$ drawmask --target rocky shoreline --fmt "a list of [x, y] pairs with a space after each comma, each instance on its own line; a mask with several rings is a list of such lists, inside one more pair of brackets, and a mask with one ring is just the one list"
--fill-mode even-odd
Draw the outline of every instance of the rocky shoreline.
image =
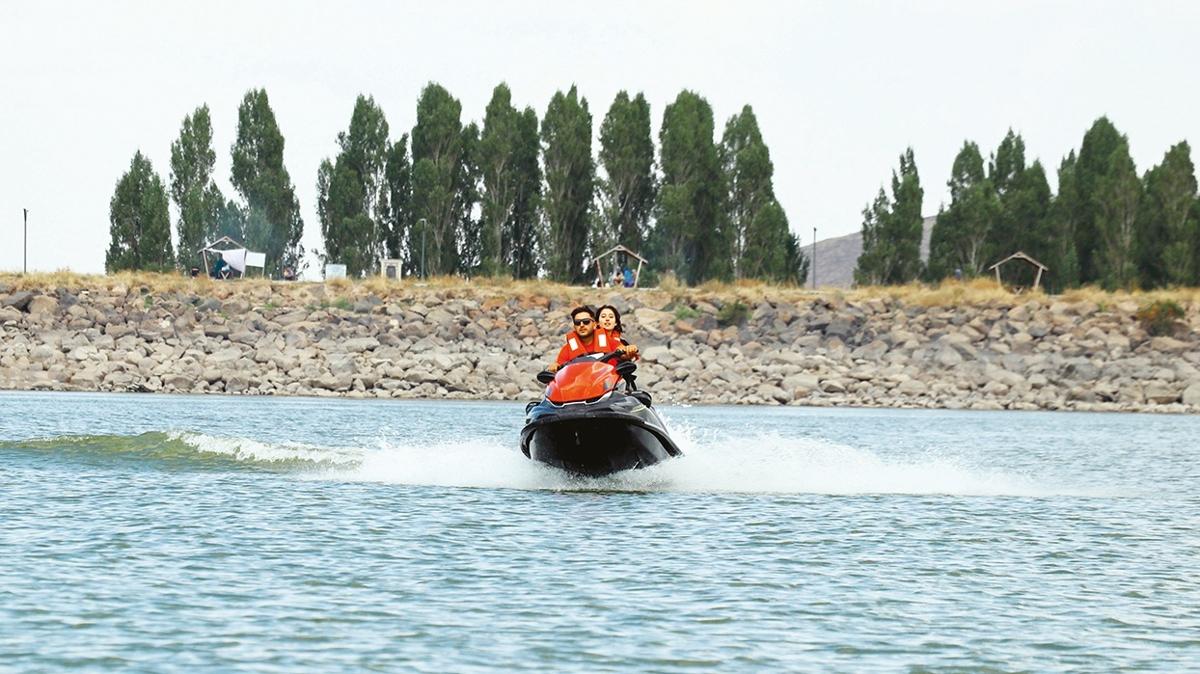
[[0, 390], [116, 391], [448, 399], [535, 399], [541, 390], [533, 377], [558, 349], [567, 327], [566, 312], [580, 300], [622, 307], [629, 337], [643, 349], [638, 381], [662, 403], [1183, 412], [1200, 412], [1200, 312], [1189, 304], [1173, 336], [1151, 336], [1136, 317], [1140, 304], [1132, 298], [1101, 303], [1039, 296], [934, 307], [886, 296], [743, 289], [724, 293], [691, 289], [595, 291], [546, 284], [508, 285], [439, 284], [214, 282], [188, 279], [161, 284], [105, 279], [35, 286], [0, 277]]

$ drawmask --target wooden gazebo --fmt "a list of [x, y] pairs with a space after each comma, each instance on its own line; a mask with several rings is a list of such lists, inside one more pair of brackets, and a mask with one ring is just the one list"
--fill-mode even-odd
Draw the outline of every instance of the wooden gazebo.
[[1018, 251], [990, 266], [989, 270], [994, 271], [997, 283], [1003, 285], [1000, 268], [1007, 263], [1014, 260], [1019, 260], [1026, 263], [1036, 270], [1032, 288], [1035, 292], [1039, 287], [1043, 272], [1048, 271], [1048, 267], [1021, 251]]
[[614, 256], [622, 253], [637, 259], [638, 263], [637, 268], [634, 272], [633, 287], [637, 287], [640, 277], [640, 273], [647, 260], [625, 246], [619, 244], [599, 255], [595, 259], [595, 264], [598, 275], [598, 279], [603, 280], [605, 276], [603, 271], [602, 260], [610, 256]]

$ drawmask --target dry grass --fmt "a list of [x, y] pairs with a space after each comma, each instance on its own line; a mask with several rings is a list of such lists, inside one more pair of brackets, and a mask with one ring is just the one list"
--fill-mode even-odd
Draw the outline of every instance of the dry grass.
[[293, 298], [361, 298], [372, 294], [384, 300], [433, 292], [445, 297], [548, 297], [582, 301], [603, 294], [665, 293], [672, 303], [703, 301], [716, 303], [741, 302], [751, 306], [762, 301], [795, 302], [827, 297], [836, 301], [861, 301], [882, 298], [923, 307], [985, 306], [1002, 307], [1036, 301], [1092, 302], [1103, 307], [1131, 301], [1144, 305], [1157, 301], [1174, 301], [1185, 307], [1200, 307], [1200, 288], [1184, 288], [1109, 292], [1093, 286], [1074, 289], [1053, 297], [1039, 291], [1014, 294], [987, 277], [960, 282], [951, 280], [932, 285], [875, 286], [851, 289], [827, 288], [816, 290], [753, 281], [711, 282], [692, 288], [665, 274], [657, 288], [624, 289], [620, 288], [595, 289], [561, 284], [545, 280], [517, 280], [510, 277], [481, 277], [472, 279], [450, 276], [396, 280], [377, 276], [361, 280], [337, 279], [324, 282], [283, 282], [262, 278], [249, 278], [218, 282], [208, 278], [145, 272], [124, 272], [108, 275], [85, 275], [64, 270], [27, 274], [0, 273], [0, 283], [16, 290], [37, 290], [50, 288], [116, 290], [158, 294], [180, 292], [224, 298], [242, 295], [280, 295]]
[[966, 281], [955, 281], [951, 280], [932, 285], [914, 283], [898, 286], [873, 286], [853, 289], [847, 292], [847, 296], [852, 299], [866, 299], [885, 298], [902, 302], [906, 304], [926, 307], [971, 305], [994, 306], [1009, 306], [1045, 296], [1041, 291], [1015, 294], [1001, 286], [991, 279], [978, 278]]

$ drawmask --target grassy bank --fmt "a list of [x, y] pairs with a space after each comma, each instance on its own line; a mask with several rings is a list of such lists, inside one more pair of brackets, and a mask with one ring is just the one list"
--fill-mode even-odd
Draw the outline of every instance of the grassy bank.
[[243, 295], [279, 294], [285, 297], [319, 294], [324, 297], [354, 300], [373, 295], [383, 300], [423, 291], [446, 291], [458, 296], [481, 296], [573, 298], [587, 299], [618, 292], [667, 295], [674, 302], [769, 302], [792, 302], [822, 298], [837, 302], [888, 299], [912, 306], [949, 308], [971, 306], [1004, 307], [1034, 301], [1092, 302], [1102, 307], [1130, 302], [1143, 306], [1158, 302], [1172, 302], [1188, 308], [1200, 306], [1200, 288], [1177, 288], [1142, 291], [1107, 291], [1091, 285], [1050, 296], [1040, 291], [1015, 294], [990, 279], [895, 286], [874, 286], [854, 289], [822, 288], [817, 290], [749, 281], [730, 283], [711, 282], [691, 288], [668, 279], [658, 287], [633, 289], [577, 287], [549, 281], [486, 277], [470, 279], [452, 276], [397, 280], [376, 277], [360, 280], [339, 279], [326, 282], [287, 282], [251, 278], [222, 281], [148, 272], [124, 272], [107, 275], [90, 275], [63, 271], [27, 274], [0, 273], [0, 284], [11, 291], [61, 289], [76, 291], [92, 288], [110, 290], [120, 287], [151, 295], [184, 292], [223, 299]]

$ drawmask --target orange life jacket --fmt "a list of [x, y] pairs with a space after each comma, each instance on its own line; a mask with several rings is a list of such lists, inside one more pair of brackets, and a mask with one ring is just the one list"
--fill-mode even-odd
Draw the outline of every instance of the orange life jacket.
[[593, 334], [593, 338], [590, 345], [584, 343], [574, 331], [568, 332], [565, 336], [566, 343], [559, 352], [557, 361], [560, 365], [577, 357], [589, 354], [604, 353], [614, 350], [619, 343], [614, 341], [604, 329], [598, 327]]

